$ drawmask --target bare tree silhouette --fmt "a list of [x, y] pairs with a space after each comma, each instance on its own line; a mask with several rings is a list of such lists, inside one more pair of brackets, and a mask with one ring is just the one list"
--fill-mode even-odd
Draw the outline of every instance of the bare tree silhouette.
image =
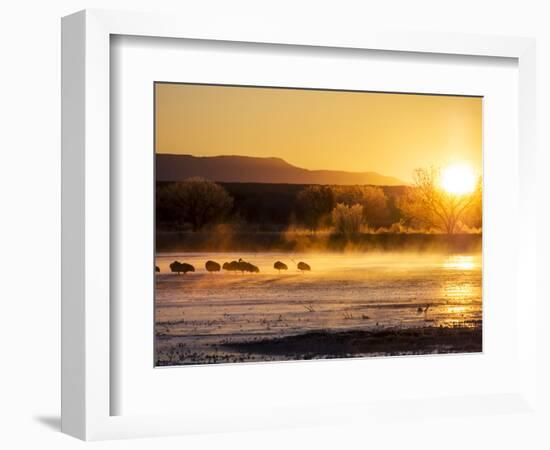
[[426, 226], [440, 230], [448, 234], [453, 234], [457, 232], [467, 219], [469, 214], [481, 204], [481, 177], [478, 181], [476, 188], [470, 193], [459, 195], [447, 192], [439, 185], [440, 169], [433, 167], [429, 169], [416, 169], [414, 173], [413, 185], [399, 202], [399, 207], [406, 218]]

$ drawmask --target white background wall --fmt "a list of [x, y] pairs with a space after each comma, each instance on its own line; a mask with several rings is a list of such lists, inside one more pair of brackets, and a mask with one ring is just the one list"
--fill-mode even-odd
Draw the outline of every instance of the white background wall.
[[[387, 24], [388, 28], [435, 31], [466, 31], [474, 33], [531, 36], [538, 38], [538, 113], [540, 221], [539, 246], [539, 275], [548, 276], [550, 266], [542, 258], [549, 249], [546, 227], [549, 205], [546, 194], [550, 192], [550, 144], [548, 128], [550, 124], [550, 13], [544, 0], [463, 0], [331, 1], [218, 1], [69, 0], [45, 1], [22, 0], [3, 3], [0, 9], [0, 203], [0, 356], [2, 363], [0, 374], [0, 448], [80, 448], [86, 444], [59, 433], [60, 285], [60, 17], [83, 8], [129, 9], [134, 10], [176, 10], [201, 17], [217, 14], [231, 18], [237, 15], [266, 16], [282, 26], [324, 26], [333, 33], [340, 26], [368, 27], [372, 24]], [[458, 418], [425, 423], [412, 418], [399, 425], [370, 427], [366, 423], [364, 431], [341, 428], [293, 430], [239, 434], [95, 443], [94, 448], [183, 448], [335, 448], [355, 447], [410, 448], [411, 441], [426, 447], [447, 448], [548, 448], [548, 436], [545, 443], [536, 438], [535, 430], [544, 425], [525, 418], [502, 416], [475, 421]], [[549, 334], [544, 328], [540, 333], [546, 345], [540, 349], [542, 375], [548, 375]], [[499, 423], [498, 433], [486, 433], [487, 427]], [[542, 392], [548, 404], [548, 388]]]

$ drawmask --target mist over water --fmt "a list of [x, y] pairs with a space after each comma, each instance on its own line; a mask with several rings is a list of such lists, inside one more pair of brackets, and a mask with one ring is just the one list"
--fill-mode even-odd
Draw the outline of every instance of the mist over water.
[[[388, 327], [467, 326], [479, 323], [482, 318], [482, 278], [481, 255], [477, 253], [452, 254], [400, 253], [261, 253], [158, 253], [155, 261], [161, 271], [156, 277], [156, 319], [157, 349], [161, 351], [169, 346], [180, 345], [191, 351], [206, 351], [219, 343], [294, 335], [314, 330], [374, 330]], [[208, 259], [222, 263], [241, 258], [259, 267], [261, 273], [245, 274], [230, 272], [208, 273], [203, 266]], [[170, 274], [169, 264], [175, 260], [192, 264], [196, 271], [185, 275]], [[280, 273], [272, 267], [276, 260], [284, 262], [289, 269]], [[302, 260], [311, 266], [311, 272], [300, 272], [296, 266]]]

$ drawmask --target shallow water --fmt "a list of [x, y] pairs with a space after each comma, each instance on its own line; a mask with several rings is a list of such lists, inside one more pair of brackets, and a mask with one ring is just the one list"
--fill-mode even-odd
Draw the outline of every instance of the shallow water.
[[[458, 255], [327, 253], [306, 254], [254, 253], [231, 254], [227, 253], [160, 253], [155, 261], [162, 271], [156, 276], [156, 317], [157, 351], [159, 361], [168, 358], [167, 354], [176, 346], [188, 355], [197, 354], [197, 361], [211, 351], [219, 352], [217, 344], [302, 333], [313, 330], [379, 329], [385, 327], [403, 327], [467, 325], [482, 319], [481, 284], [481, 256], [469, 254]], [[260, 274], [246, 274], [225, 272], [209, 273], [203, 268], [207, 259], [221, 263], [240, 258], [260, 267]], [[192, 264], [197, 271], [184, 275], [170, 274], [169, 264], [175, 260]], [[295, 267], [300, 260], [311, 265], [311, 272], [302, 273]], [[288, 270], [280, 273], [272, 267], [278, 259], [288, 265]]]

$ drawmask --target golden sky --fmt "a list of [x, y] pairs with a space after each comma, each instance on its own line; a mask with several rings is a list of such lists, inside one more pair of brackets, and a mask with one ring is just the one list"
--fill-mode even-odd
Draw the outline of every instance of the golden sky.
[[296, 166], [309, 169], [327, 169], [359, 172], [372, 171], [410, 181], [416, 167], [442, 166], [458, 162], [470, 164], [477, 173], [481, 175], [482, 157], [482, 98], [467, 97], [332, 91], [156, 83], [156, 152], [161, 153], [179, 153], [199, 156], [236, 155], [267, 157], [279, 157]]

